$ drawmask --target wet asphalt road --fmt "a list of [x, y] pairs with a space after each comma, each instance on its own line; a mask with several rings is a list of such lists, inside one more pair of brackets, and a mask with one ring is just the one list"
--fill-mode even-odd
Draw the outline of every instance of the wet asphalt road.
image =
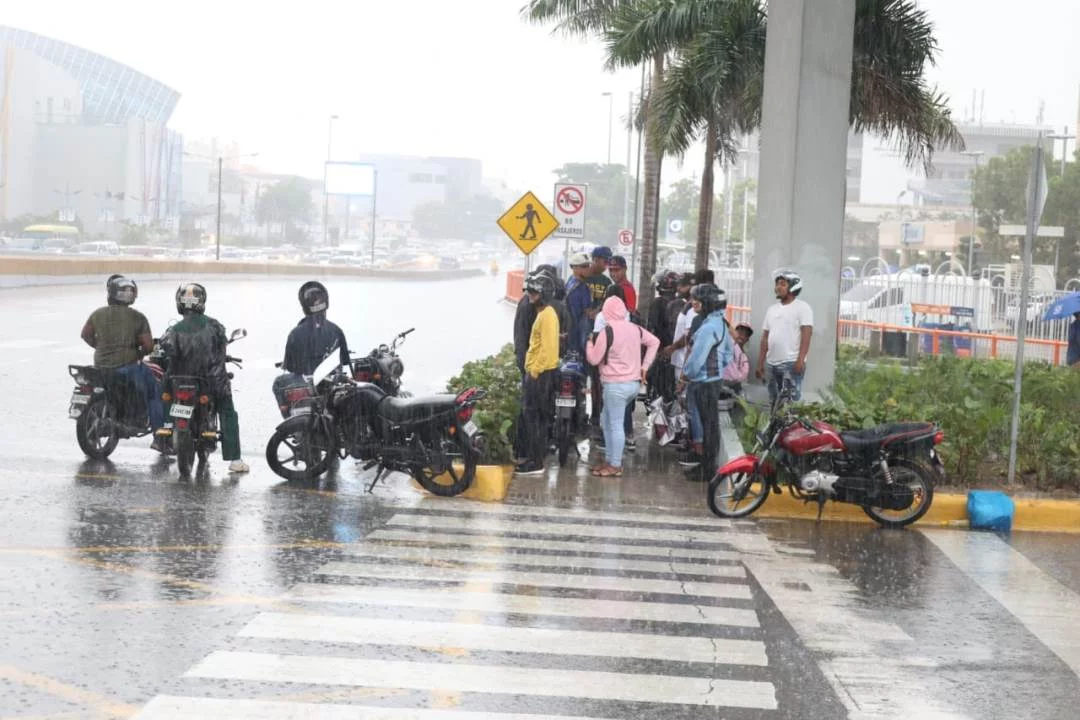
[[[69, 363], [87, 360], [77, 331], [101, 294], [88, 286], [0, 292], [7, 331], [0, 343], [0, 382], [9, 408], [0, 418], [0, 601], [0, 718], [210, 717], [419, 718], [447, 720], [543, 717], [612, 718], [1075, 718], [1080, 689], [1080, 551], [1075, 537], [1044, 535], [997, 536], [935, 530], [885, 532], [868, 525], [774, 521], [723, 523], [708, 516], [697, 488], [672, 477], [659, 455], [647, 453], [618, 485], [572, 471], [516, 485], [515, 506], [425, 499], [398, 476], [368, 496], [351, 462], [321, 486], [289, 487], [266, 470], [260, 451], [277, 417], [269, 389], [285, 333], [296, 320], [294, 282], [211, 283], [211, 314], [251, 334], [233, 349], [248, 362], [235, 380], [243, 443], [253, 474], [230, 479], [219, 460], [203, 482], [179, 483], [174, 465], [156, 462], [141, 440], [124, 443], [109, 463], [85, 462], [74, 443], [74, 423], [66, 418]], [[331, 313], [360, 351], [414, 324], [418, 329], [403, 348], [407, 385], [419, 392], [434, 390], [466, 360], [494, 351], [509, 334], [511, 310], [495, 302], [502, 287], [487, 279], [428, 285], [333, 284]], [[147, 284], [138, 303], [157, 330], [169, 319], [171, 284]]]

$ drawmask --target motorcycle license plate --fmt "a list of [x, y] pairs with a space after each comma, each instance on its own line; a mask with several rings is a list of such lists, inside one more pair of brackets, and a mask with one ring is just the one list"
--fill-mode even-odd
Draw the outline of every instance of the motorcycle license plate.
[[463, 426], [463, 430], [468, 437], [474, 436], [478, 430], [477, 426], [474, 422], [470, 420]]
[[91, 398], [87, 395], [77, 393], [72, 395], [71, 402], [72, 405], [85, 405], [89, 403]]
[[194, 406], [175, 404], [171, 406], [170, 414], [172, 417], [186, 419], [190, 419], [193, 414]]
[[556, 407], [577, 407], [577, 400], [574, 398], [567, 398], [557, 397], [555, 401]]

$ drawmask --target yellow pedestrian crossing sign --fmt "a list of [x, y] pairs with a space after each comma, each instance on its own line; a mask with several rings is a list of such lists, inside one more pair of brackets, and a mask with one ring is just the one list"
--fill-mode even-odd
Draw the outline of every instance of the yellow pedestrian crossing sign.
[[497, 224], [525, 255], [531, 254], [542, 242], [559, 228], [559, 222], [532, 192], [526, 192], [503, 216], [498, 219]]

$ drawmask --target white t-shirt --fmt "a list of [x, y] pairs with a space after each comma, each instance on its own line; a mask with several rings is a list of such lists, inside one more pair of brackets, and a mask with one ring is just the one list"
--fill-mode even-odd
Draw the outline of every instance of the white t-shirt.
[[[673, 337], [673, 342], [677, 342], [689, 333], [692, 323], [697, 314], [688, 301], [686, 312], [680, 312], [676, 322], [676, 328]], [[671, 359], [671, 364], [675, 367], [677, 376], [685, 364], [689, 351], [689, 347], [685, 347], [674, 352]]]
[[766, 362], [771, 365], [797, 361], [801, 342], [801, 328], [805, 326], [813, 327], [812, 308], [805, 302], [797, 298], [788, 304], [776, 303], [768, 308], [765, 316], [763, 329], [769, 333]]

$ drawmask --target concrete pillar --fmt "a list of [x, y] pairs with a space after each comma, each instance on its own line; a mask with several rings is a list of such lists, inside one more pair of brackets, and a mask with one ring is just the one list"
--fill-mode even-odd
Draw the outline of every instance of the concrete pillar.
[[777, 267], [790, 266], [801, 272], [805, 285], [801, 298], [813, 308], [815, 327], [803, 390], [811, 393], [831, 385], [834, 376], [843, 231], [855, 0], [769, 0], [758, 214], [759, 239], [755, 251], [752, 302], [754, 327], [760, 327], [767, 307], [775, 301], [772, 273]]

